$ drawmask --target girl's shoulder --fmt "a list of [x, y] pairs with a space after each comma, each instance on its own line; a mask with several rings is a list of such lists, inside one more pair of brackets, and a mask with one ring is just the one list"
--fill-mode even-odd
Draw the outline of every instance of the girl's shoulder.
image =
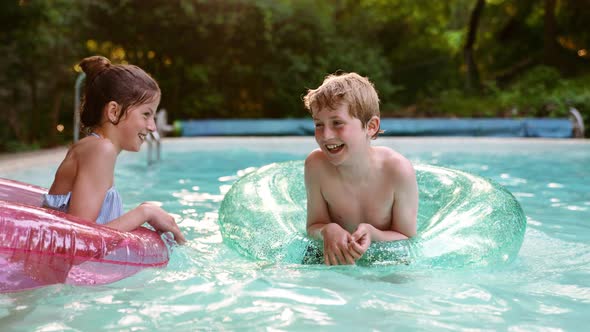
[[114, 161], [116, 158], [118, 153], [114, 145], [107, 139], [95, 137], [87, 137], [82, 139], [71, 147], [69, 152], [74, 158], [80, 161]]

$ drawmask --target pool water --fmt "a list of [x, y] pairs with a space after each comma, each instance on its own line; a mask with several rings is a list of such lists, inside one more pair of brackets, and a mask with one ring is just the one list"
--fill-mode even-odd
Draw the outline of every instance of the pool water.
[[[122, 194], [126, 210], [144, 201], [160, 201], [166, 210], [175, 214], [189, 242], [183, 247], [174, 247], [167, 269], [149, 269], [129, 278], [109, 285], [90, 287], [55, 285], [35, 290], [0, 295], [0, 330], [5, 331], [143, 331], [166, 330], [183, 331], [206, 330], [308, 330], [316, 328], [324, 331], [386, 330], [445, 330], [582, 331], [586, 329], [590, 305], [590, 142], [569, 140], [426, 138], [381, 138], [373, 143], [392, 147], [416, 163], [426, 163], [461, 169], [493, 179], [511, 191], [520, 202], [527, 216], [527, 229], [519, 256], [512, 264], [481, 269], [449, 270], [445, 269], [411, 270], [347, 266], [337, 267], [272, 264], [243, 258], [224, 243], [219, 230], [217, 212], [224, 194], [236, 179], [255, 168], [274, 162], [302, 159], [316, 146], [312, 137], [286, 138], [205, 138], [165, 140], [161, 163], [147, 167], [145, 149], [139, 153], [122, 153], [116, 171], [116, 186]], [[49, 163], [4, 173], [0, 176], [44, 186], [50, 186], [57, 163]]]

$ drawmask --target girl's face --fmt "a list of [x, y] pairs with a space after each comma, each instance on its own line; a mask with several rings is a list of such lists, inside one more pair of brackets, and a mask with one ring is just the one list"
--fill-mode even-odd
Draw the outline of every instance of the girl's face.
[[339, 165], [358, 153], [367, 150], [370, 145], [370, 140], [366, 130], [359, 119], [351, 116], [348, 111], [348, 104], [341, 104], [335, 110], [327, 109], [322, 109], [312, 115], [315, 125], [315, 139], [321, 149], [333, 165]]
[[119, 130], [120, 141], [120, 146], [122, 150], [133, 151], [139, 151], [143, 142], [146, 140], [148, 134], [156, 130], [156, 126], [154, 118], [160, 101], [160, 95], [153, 99], [155, 100], [129, 108], [117, 126]]

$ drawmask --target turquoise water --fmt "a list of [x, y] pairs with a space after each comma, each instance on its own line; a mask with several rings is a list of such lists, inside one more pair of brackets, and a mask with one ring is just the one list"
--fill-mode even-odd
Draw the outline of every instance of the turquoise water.
[[[454, 270], [390, 270], [382, 268], [305, 266], [264, 263], [244, 258], [224, 244], [219, 230], [217, 212], [224, 194], [235, 180], [245, 173], [272, 162], [302, 159], [314, 146], [313, 138], [238, 138], [234, 139], [177, 139], [165, 141], [162, 162], [151, 168], [146, 167], [146, 152], [121, 154], [116, 173], [116, 185], [122, 193], [127, 210], [146, 200], [161, 201], [165, 209], [176, 214], [189, 241], [188, 245], [174, 248], [169, 266], [165, 269], [150, 269], [117, 283], [96, 287], [55, 286], [12, 294], [0, 294], [0, 330], [5, 331], [40, 331], [169, 330], [182, 331], [205, 330], [308, 330], [312, 328], [329, 331], [354, 330], [447, 330], [584, 331], [590, 309], [590, 170], [590, 144], [582, 141], [489, 139], [379, 139], [374, 143], [393, 147], [416, 162], [452, 167], [488, 177], [504, 185], [520, 202], [527, 216], [527, 228], [520, 254], [511, 265], [482, 269]], [[45, 186], [49, 186], [57, 163], [18, 170], [1, 176]]]

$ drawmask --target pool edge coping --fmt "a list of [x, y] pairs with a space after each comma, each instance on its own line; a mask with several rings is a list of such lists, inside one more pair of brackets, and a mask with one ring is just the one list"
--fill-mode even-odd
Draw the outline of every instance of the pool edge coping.
[[[569, 145], [586, 144], [590, 145], [590, 139], [537, 138], [509, 137], [492, 137], [448, 136], [402, 136], [390, 137], [379, 137], [375, 142], [376, 146], [381, 144], [378, 142], [406, 142], [411, 141], [416, 142], [420, 141], [425, 143], [446, 140], [450, 142], [459, 142], [470, 141], [505, 143], [523, 142], [539, 144], [554, 143]], [[67, 152], [68, 146], [57, 147], [33, 151], [0, 154], [0, 176], [6, 172], [14, 171], [16, 169], [29, 167], [32, 165], [59, 163], [63, 158]], [[166, 137], [162, 141], [174, 141], [178, 142], [199, 140], [200, 141], [266, 141], [272, 140], [301, 141], [314, 142], [314, 136], [201, 136], [197, 137]], [[145, 143], [142, 150], [146, 148]]]

